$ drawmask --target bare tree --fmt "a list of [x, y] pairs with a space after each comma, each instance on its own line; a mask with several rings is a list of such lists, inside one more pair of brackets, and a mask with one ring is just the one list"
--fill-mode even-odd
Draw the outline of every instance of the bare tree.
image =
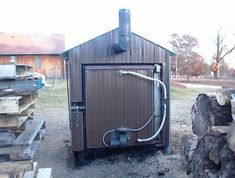
[[228, 48], [224, 42], [225, 36], [221, 34], [221, 31], [218, 31], [216, 41], [215, 40], [216, 47], [216, 51], [214, 55], [213, 56], [213, 61], [211, 65], [211, 69], [214, 74], [214, 77], [217, 78], [219, 77], [219, 70], [221, 66], [222, 66], [224, 62], [224, 58], [228, 55], [232, 53], [235, 49], [235, 44], [233, 44], [233, 46], [229, 48]]

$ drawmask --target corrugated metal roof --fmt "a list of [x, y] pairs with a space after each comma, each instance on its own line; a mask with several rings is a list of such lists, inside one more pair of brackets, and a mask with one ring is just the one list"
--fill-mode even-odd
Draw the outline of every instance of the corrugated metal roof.
[[65, 50], [65, 38], [64, 34], [58, 34], [60, 33], [52, 34], [17, 34], [1, 33], [0, 31], [0, 55], [22, 54], [59, 54]]
[[[77, 45], [67, 50], [62, 53], [61, 54], [62, 57], [66, 59], [67, 55], [68, 55], [68, 51], [69, 51], [79, 46], [85, 45], [87, 43], [91, 41], [96, 39], [97, 38], [98, 38], [103, 35], [105, 35], [112, 32], [113, 31], [118, 30], [118, 28], [116, 28], [114, 29], [109, 31], [98, 36], [83, 43]], [[155, 45], [165, 50], [169, 51], [171, 56], [175, 56], [177, 54], [172, 51], [158, 44], [154, 43], [154, 42], [139, 35], [133, 32], [131, 32], [132, 34], [137, 36], [153, 44], [154, 45]]]

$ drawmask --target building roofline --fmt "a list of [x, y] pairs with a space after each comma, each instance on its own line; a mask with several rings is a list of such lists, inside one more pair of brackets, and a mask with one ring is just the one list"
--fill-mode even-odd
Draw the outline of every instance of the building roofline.
[[[113, 29], [102, 34], [98, 36], [86, 41], [71, 48], [66, 50], [67, 51], [65, 51], [61, 53], [60, 54], [61, 57], [65, 59], [68, 59], [68, 51], [72, 50], [72, 49], [82, 45], [91, 41], [95, 39], [96, 39], [96, 38], [111, 32], [118, 29], [119, 28], [114, 28], [116, 29]], [[170, 52], [170, 56], [174, 56], [177, 54], [168, 49], [158, 44], [153, 42], [153, 41], [147, 39], [133, 32], [130, 32], [133, 34], [139, 37], [144, 39], [149, 42], [162, 48]]]
[[60, 55], [60, 53], [11, 53], [13, 54], [5, 53], [1, 53], [0, 56], [12, 56], [16, 55], [16, 56], [31, 55]]

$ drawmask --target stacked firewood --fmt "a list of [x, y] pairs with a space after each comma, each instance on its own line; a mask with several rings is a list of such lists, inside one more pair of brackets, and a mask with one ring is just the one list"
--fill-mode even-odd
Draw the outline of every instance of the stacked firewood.
[[194, 134], [188, 135], [183, 135], [181, 142], [181, 155], [187, 167], [187, 174], [192, 174], [194, 178], [211, 178], [218, 177], [229, 178], [235, 177], [235, 119], [234, 115], [235, 111], [235, 101], [232, 97], [232, 94], [235, 93], [235, 89], [221, 89], [216, 92], [216, 96], [209, 96], [205, 94], [199, 94], [197, 98], [195, 103], [193, 104], [191, 113], [192, 115], [192, 129]]

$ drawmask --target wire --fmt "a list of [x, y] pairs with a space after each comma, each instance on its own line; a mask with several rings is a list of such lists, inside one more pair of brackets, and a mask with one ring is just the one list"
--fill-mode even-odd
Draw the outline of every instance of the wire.
[[108, 131], [103, 135], [102, 139], [103, 143], [106, 147], [110, 147], [111, 149], [111, 145], [108, 145], [105, 141], [105, 139], [106, 135], [110, 133], [115, 131], [115, 129], [113, 129]]

